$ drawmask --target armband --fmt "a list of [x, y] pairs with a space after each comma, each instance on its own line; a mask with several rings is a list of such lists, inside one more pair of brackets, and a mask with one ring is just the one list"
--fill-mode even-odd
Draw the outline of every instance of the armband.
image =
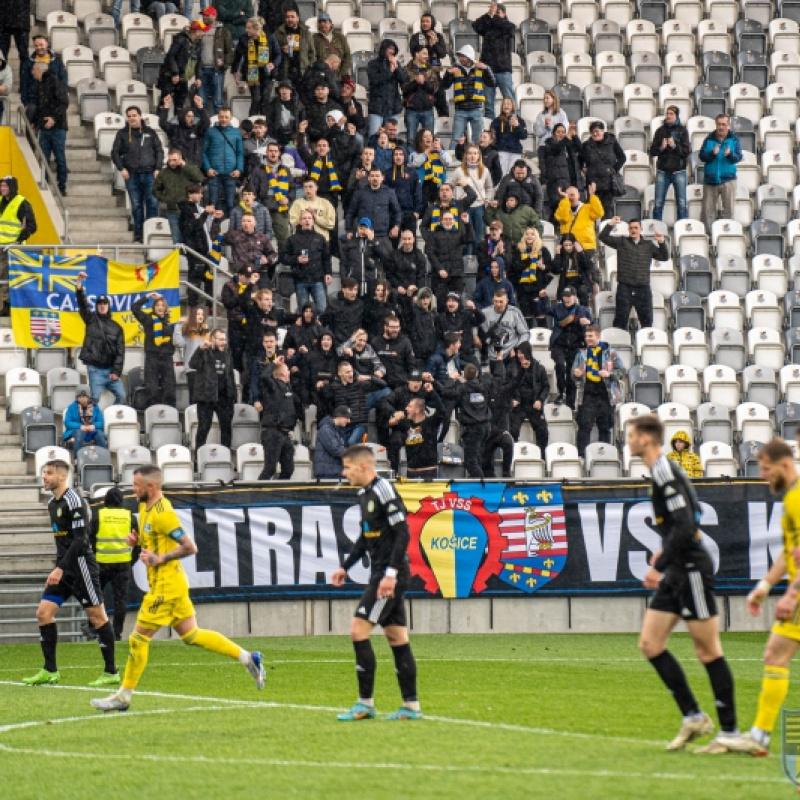
[[387, 567], [385, 571], [385, 576], [391, 578], [396, 579], [398, 573], [397, 569], [391, 567]]

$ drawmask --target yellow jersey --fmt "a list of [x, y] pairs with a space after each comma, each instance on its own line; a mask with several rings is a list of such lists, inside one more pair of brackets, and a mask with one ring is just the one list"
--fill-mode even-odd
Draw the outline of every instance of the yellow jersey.
[[[182, 528], [180, 521], [169, 500], [163, 496], [147, 510], [145, 502], [139, 504], [139, 545], [159, 555], [171, 552], [178, 548], [178, 542], [186, 535]], [[150, 594], [164, 598], [188, 596], [189, 590], [188, 578], [179, 560], [172, 560], [157, 566], [148, 566], [147, 571]]]
[[786, 492], [783, 499], [784, 510], [781, 522], [782, 526], [785, 562], [790, 582], [797, 573], [797, 567], [793, 554], [794, 549], [800, 547], [800, 481], [796, 481]]

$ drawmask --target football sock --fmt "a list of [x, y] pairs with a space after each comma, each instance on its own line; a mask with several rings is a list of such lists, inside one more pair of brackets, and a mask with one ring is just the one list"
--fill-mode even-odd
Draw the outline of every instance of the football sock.
[[250, 652], [241, 647], [241, 649], [238, 658], [239, 663], [245, 666], [249, 665], [250, 659]]
[[666, 686], [672, 694], [680, 710], [684, 717], [700, 713], [699, 707], [686, 679], [685, 674], [680, 664], [669, 651], [665, 650], [657, 656], [649, 660]]
[[353, 642], [356, 658], [356, 667], [359, 689], [359, 696], [363, 703], [364, 698], [369, 699], [373, 698], [373, 694], [376, 665], [376, 660], [370, 639]]
[[238, 660], [242, 648], [217, 631], [195, 628], [180, 637], [185, 644], [202, 647], [204, 649]]
[[756, 717], [754, 723], [754, 727], [768, 734], [772, 731], [781, 708], [788, 692], [789, 684], [789, 668], [774, 666], [765, 666], [759, 698]]
[[116, 674], [117, 670], [115, 662], [115, 634], [111, 622], [107, 620], [105, 624], [100, 627], [95, 629], [98, 635], [99, 645], [105, 664], [105, 672], [111, 674]]
[[150, 642], [149, 638], [135, 631], [129, 636], [129, 652], [125, 672], [122, 683], [122, 689], [130, 692], [135, 689], [144, 670], [147, 664]]
[[402, 698], [406, 704], [418, 701], [416, 680], [417, 674], [417, 669], [416, 662], [409, 643], [392, 647], [398, 681]]
[[56, 651], [58, 636], [57, 627], [56, 623], [51, 623], [39, 627], [41, 648], [44, 656], [44, 669], [49, 672], [57, 672]]
[[715, 699], [715, 704], [720, 725], [723, 732], [733, 732], [737, 731], [734, 687], [734, 679], [727, 661], [723, 655], [717, 659], [704, 665], [707, 671]]

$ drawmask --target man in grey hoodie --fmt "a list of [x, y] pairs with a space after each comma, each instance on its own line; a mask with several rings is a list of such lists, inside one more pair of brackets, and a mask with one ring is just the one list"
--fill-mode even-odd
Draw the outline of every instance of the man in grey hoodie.
[[529, 339], [530, 332], [522, 312], [516, 307], [510, 305], [507, 291], [503, 287], [494, 291], [492, 306], [483, 309], [484, 319], [481, 329], [491, 360], [505, 360], [515, 356], [515, 349], [520, 343]]

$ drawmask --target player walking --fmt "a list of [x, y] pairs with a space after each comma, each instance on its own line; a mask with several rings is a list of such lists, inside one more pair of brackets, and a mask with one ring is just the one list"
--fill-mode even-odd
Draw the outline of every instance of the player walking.
[[44, 489], [52, 493], [48, 508], [57, 549], [57, 566], [46, 579], [44, 592], [36, 614], [39, 625], [41, 647], [44, 657], [44, 668], [22, 682], [28, 685], [57, 684], [60, 679], [56, 658], [58, 634], [55, 616], [62, 604], [73, 595], [85, 609], [89, 621], [96, 631], [106, 670], [91, 686], [119, 685], [120, 680], [115, 663], [115, 640], [113, 628], [105, 612], [97, 562], [88, 539], [88, 514], [81, 497], [66, 485], [71, 467], [63, 460], [51, 460], [44, 465], [42, 478]]
[[170, 625], [186, 644], [197, 646], [237, 660], [246, 667], [255, 680], [258, 689], [263, 689], [266, 675], [261, 653], [247, 651], [217, 632], [198, 628], [194, 608], [189, 596], [189, 582], [179, 559], [198, 553], [196, 544], [185, 532], [170, 502], [162, 493], [163, 476], [160, 467], [145, 464], [134, 472], [133, 488], [139, 502], [139, 534], [132, 533], [127, 540], [131, 546], [142, 544], [140, 559], [147, 567], [149, 590], [142, 600], [135, 628], [129, 639], [130, 649], [121, 689], [107, 698], [91, 700], [92, 707], [102, 711], [127, 711], [132, 695], [147, 664], [150, 640], [163, 625]]
[[712, 559], [703, 545], [699, 529], [700, 507], [691, 483], [683, 471], [662, 452], [664, 430], [661, 422], [653, 415], [632, 419], [628, 425], [627, 441], [631, 454], [642, 458], [650, 470], [652, 478], [651, 492], [655, 521], [663, 540], [663, 550], [653, 555], [643, 585], [655, 592], [645, 616], [638, 645], [673, 696], [683, 716], [683, 722], [677, 735], [667, 746], [667, 750], [680, 750], [694, 740], [712, 733], [715, 725], [709, 716], [701, 711], [679, 662], [666, 648], [670, 634], [681, 618], [686, 622], [698, 659], [707, 670], [715, 700], [721, 731], [703, 752], [724, 752], [741, 737], [737, 729], [733, 677], [722, 650], [715, 597]]
[[349, 711], [337, 717], [341, 722], [376, 718], [373, 696], [376, 660], [369, 636], [374, 626], [380, 624], [392, 649], [403, 703], [399, 710], [385, 718], [392, 720], [422, 720], [416, 685], [417, 668], [408, 637], [404, 596], [410, 577], [407, 554], [409, 535], [405, 506], [390, 482], [377, 476], [373, 451], [365, 445], [355, 445], [343, 452], [343, 474], [351, 485], [362, 487], [359, 496], [362, 518], [362, 533], [342, 567], [333, 574], [332, 583], [336, 586], [344, 586], [347, 571], [365, 555], [369, 554], [371, 565], [370, 580], [359, 602], [351, 624], [351, 637], [355, 651], [359, 698]]

